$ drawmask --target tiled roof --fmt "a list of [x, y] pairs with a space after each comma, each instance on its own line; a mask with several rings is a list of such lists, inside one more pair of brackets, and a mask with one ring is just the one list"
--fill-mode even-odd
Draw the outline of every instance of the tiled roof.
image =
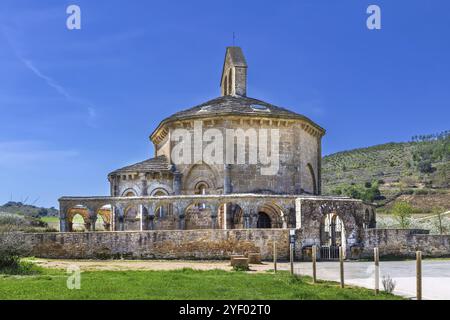
[[171, 171], [172, 167], [169, 163], [167, 157], [163, 155], [164, 156], [160, 156], [153, 158], [134, 164], [116, 170], [110, 173], [110, 175], [131, 172], [152, 172]]
[[[247, 97], [239, 96], [221, 96], [197, 106], [178, 112], [165, 119], [162, 123], [174, 120], [180, 120], [196, 118], [202, 118], [206, 116], [239, 115], [246, 116], [261, 116], [279, 118], [286, 118], [303, 119], [313, 123], [310, 119], [302, 115], [281, 107], [279, 107], [263, 101]], [[315, 124], [319, 129], [323, 130], [322, 128]]]

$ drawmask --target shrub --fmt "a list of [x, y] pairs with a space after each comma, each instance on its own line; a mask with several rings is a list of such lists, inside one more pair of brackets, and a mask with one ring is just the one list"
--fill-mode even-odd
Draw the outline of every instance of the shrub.
[[382, 281], [382, 282], [384, 289], [385, 292], [390, 294], [395, 290], [396, 282], [388, 275], [384, 275]]
[[419, 162], [417, 168], [418, 166], [418, 170], [422, 173], [431, 173], [435, 170], [433, 168], [430, 160], [423, 160]]
[[31, 252], [31, 246], [26, 243], [22, 238], [20, 233], [12, 231], [13, 229], [8, 230], [4, 228], [0, 235], [0, 272], [4, 270], [9, 270], [8, 274], [9, 273], [14, 270], [20, 271], [23, 266], [20, 262], [20, 259], [30, 254]]
[[248, 271], [250, 270], [248, 266], [244, 266], [237, 265], [233, 266], [233, 270], [236, 271]]

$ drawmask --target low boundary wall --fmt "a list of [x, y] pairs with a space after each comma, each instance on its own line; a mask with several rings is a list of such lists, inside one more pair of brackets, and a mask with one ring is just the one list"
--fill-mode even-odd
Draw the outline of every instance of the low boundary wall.
[[233, 254], [245, 254], [249, 252], [260, 252], [263, 260], [272, 259], [273, 241], [277, 241], [277, 254], [280, 259], [289, 259], [289, 229], [248, 229], [242, 230], [238, 229], [226, 230], [208, 229], [206, 230], [192, 230], [176, 231], [178, 230], [131, 232], [102, 232], [56, 233], [23, 234], [24, 239], [33, 246], [33, 253], [35, 257], [50, 258], [81, 259], [108, 259], [115, 258], [138, 259], [228, 259]]
[[[273, 241], [277, 242], [277, 255], [279, 260], [289, 260], [289, 229], [233, 229], [229, 230], [209, 229], [201, 230], [174, 230], [107, 232], [53, 233], [22, 234], [23, 239], [33, 247], [32, 254], [37, 257], [48, 258], [73, 259], [110, 259], [114, 258], [135, 259], [188, 259], [209, 260], [229, 259], [230, 255], [237, 254], [245, 254], [251, 252], [260, 252], [262, 260], [273, 260]], [[371, 259], [373, 255], [373, 247], [379, 247], [380, 257], [405, 258], [414, 258], [417, 250], [423, 251], [423, 257], [450, 257], [450, 235], [430, 235], [417, 230], [387, 229], [369, 229], [365, 231], [363, 243], [357, 246], [355, 251], [349, 248], [349, 252], [358, 254], [347, 256], [351, 259], [366, 258]], [[303, 239], [301, 230], [296, 230], [295, 260], [302, 259]]]

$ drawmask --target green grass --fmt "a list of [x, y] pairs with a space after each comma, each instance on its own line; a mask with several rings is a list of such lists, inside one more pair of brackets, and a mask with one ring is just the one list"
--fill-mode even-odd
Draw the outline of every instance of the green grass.
[[59, 221], [59, 217], [50, 216], [47, 216], [39, 218], [44, 222], [49, 223], [58, 223]]
[[312, 285], [310, 277], [291, 277], [287, 272], [280, 272], [275, 275], [270, 273], [259, 273], [229, 272], [220, 270], [200, 271], [189, 269], [170, 271], [102, 271], [82, 272], [81, 277], [81, 290], [69, 290], [66, 285], [67, 277], [66, 273], [60, 270], [45, 269], [40, 275], [30, 276], [0, 276], [0, 300], [13, 299], [85, 299], [92, 300], [115, 299], [159, 299], [170, 300], [187, 299], [191, 300], [206, 299], [210, 300], [217, 299], [328, 299], [403, 299], [399, 297], [383, 293], [377, 296], [370, 290], [362, 288], [350, 287], [341, 290], [338, 284], [333, 282], [322, 282]]

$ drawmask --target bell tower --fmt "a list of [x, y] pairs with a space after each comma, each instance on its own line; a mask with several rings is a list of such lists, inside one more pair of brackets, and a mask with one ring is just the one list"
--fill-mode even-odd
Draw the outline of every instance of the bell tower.
[[227, 47], [226, 52], [223, 68], [221, 80], [221, 95], [224, 96], [230, 95], [235, 96], [246, 96], [247, 90], [247, 64], [241, 48], [233, 46], [234, 47]]

